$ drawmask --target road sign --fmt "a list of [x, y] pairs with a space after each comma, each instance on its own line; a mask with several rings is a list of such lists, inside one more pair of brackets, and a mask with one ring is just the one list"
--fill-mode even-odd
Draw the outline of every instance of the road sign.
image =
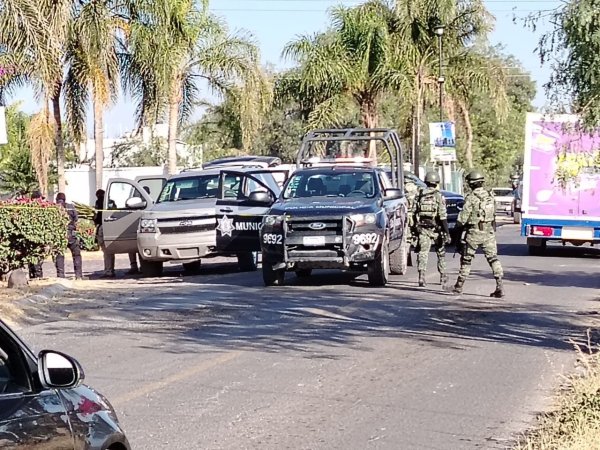
[[431, 160], [435, 162], [451, 162], [457, 160], [456, 156], [455, 125], [453, 122], [436, 122], [429, 124], [430, 134]]

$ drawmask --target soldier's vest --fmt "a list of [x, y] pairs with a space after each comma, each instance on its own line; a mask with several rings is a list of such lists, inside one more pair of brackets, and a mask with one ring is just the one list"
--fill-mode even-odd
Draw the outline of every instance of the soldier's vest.
[[438, 209], [437, 190], [430, 188], [424, 188], [419, 195], [417, 203], [417, 215], [419, 223], [426, 226], [435, 226]]
[[494, 198], [489, 192], [482, 190], [477, 192], [473, 192], [473, 194], [478, 201], [475, 204], [469, 219], [469, 225], [476, 226], [482, 226], [479, 224], [491, 224], [495, 219], [495, 203]]

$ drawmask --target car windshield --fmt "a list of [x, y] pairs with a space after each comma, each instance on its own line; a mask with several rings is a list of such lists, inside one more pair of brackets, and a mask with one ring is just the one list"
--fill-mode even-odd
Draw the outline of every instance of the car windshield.
[[177, 201], [212, 198], [216, 198], [218, 194], [219, 180], [219, 174], [193, 176], [178, 178], [169, 180], [164, 186], [158, 199], [157, 203]]
[[347, 171], [341, 172], [336, 170], [298, 172], [289, 181], [284, 191], [283, 198], [290, 198], [323, 197], [354, 197], [373, 198], [377, 193], [377, 188], [375, 179], [373, 173], [364, 171]]
[[509, 196], [513, 195], [513, 190], [509, 188], [494, 188], [493, 191], [493, 195], [496, 196], [500, 197], [505, 196]]

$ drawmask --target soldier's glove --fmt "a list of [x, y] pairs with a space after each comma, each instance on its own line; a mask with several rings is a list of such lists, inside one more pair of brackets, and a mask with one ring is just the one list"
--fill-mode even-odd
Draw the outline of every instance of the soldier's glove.
[[446, 233], [445, 232], [442, 236], [444, 241], [444, 243], [448, 245], [452, 243], [452, 239], [450, 235]]

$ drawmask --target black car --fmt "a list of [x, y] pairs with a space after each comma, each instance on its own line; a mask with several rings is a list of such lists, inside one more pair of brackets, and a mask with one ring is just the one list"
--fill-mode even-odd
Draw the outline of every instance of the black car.
[[263, 220], [261, 235], [262, 260], [265, 285], [282, 284], [286, 270], [294, 270], [299, 277], [309, 276], [313, 269], [330, 268], [357, 271], [367, 271], [370, 285], [381, 286], [387, 283], [389, 272], [405, 274], [407, 263], [407, 246], [405, 232], [407, 209], [402, 190], [393, 187], [384, 170], [367, 167], [338, 166], [334, 165], [297, 170], [286, 185], [284, 190]]
[[108, 401], [94, 390], [82, 384], [84, 374], [78, 362], [64, 354], [52, 351], [41, 351], [37, 358], [26, 345], [8, 327], [4, 322], [0, 321], [0, 449], [75, 449], [128, 450], [130, 446], [119, 424], [115, 413]]

